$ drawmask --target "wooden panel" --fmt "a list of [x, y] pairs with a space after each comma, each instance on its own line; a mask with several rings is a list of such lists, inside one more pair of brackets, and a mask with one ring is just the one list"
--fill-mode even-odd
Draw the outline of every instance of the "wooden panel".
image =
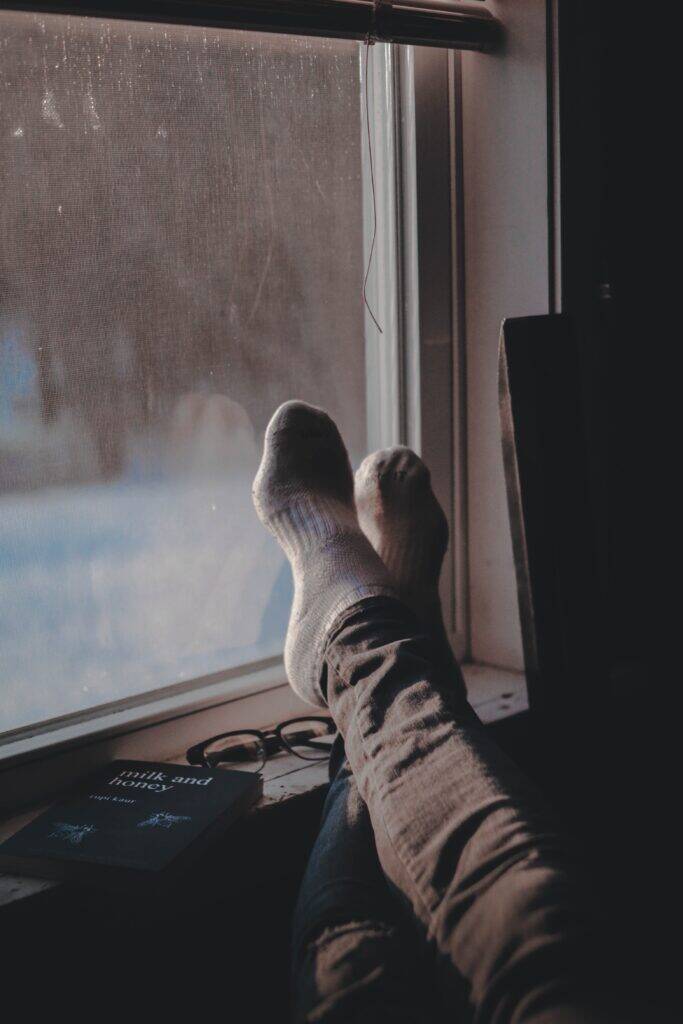
[[506, 319], [500, 336], [500, 399], [504, 459], [516, 566], [530, 706], [557, 761], [571, 748], [570, 775], [580, 771], [575, 752], [580, 743], [584, 767], [599, 745], [605, 717], [607, 686], [601, 627], [600, 584], [592, 524], [587, 458], [581, 405], [577, 346], [568, 317], [560, 315]]

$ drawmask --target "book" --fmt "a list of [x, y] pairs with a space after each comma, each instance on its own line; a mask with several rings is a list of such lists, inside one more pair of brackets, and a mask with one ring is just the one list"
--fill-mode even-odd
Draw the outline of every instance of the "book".
[[262, 777], [254, 773], [138, 761], [114, 761], [84, 781], [70, 796], [52, 805], [0, 845], [0, 870], [9, 873], [87, 882], [114, 887], [146, 881], [160, 881], [176, 874], [262, 794]]

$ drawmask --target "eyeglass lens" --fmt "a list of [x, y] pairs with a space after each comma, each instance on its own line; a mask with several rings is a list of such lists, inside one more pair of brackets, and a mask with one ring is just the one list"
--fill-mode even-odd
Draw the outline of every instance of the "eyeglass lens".
[[324, 720], [308, 719], [301, 719], [284, 724], [279, 731], [282, 741], [291, 752], [306, 760], [324, 760], [329, 758], [336, 731], [329, 721]]

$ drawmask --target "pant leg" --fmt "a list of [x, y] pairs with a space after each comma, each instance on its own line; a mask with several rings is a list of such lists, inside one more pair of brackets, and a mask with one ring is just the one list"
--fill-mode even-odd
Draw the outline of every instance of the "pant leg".
[[432, 950], [442, 986], [453, 1000], [465, 999], [474, 1020], [483, 1024], [542, 1024], [612, 1019], [599, 1005], [592, 977], [593, 923], [584, 901], [583, 878], [576, 858], [537, 791], [492, 741], [469, 707], [454, 697], [432, 666], [428, 644], [407, 608], [393, 599], [374, 598], [349, 609], [335, 629], [327, 650], [324, 686], [330, 710], [345, 740], [346, 750], [361, 795], [369, 810], [379, 858], [386, 876], [404, 896]]
[[342, 742], [333, 753], [332, 781], [324, 809], [321, 827], [304, 876], [294, 916], [293, 937], [292, 983], [295, 1024], [337, 1024], [425, 1024], [431, 1020], [430, 997], [425, 981], [425, 957], [418, 944], [418, 937], [389, 888], [380, 866], [369, 816], [345, 756]]

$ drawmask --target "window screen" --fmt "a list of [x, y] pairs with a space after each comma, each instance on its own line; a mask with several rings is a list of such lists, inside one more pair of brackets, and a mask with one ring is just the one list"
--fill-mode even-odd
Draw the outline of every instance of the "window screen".
[[354, 459], [365, 451], [365, 362], [361, 300], [363, 257], [359, 51], [358, 43], [0, 11], [0, 732], [276, 654], [281, 650], [291, 596], [290, 570], [251, 510], [250, 489], [268, 416], [280, 402], [296, 396], [323, 406], [337, 419]]

